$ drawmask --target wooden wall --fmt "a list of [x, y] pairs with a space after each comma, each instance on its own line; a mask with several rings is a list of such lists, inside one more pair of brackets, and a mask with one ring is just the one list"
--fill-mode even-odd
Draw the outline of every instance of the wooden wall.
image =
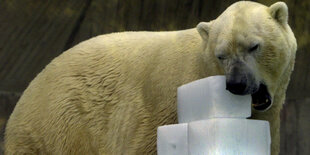
[[[44, 1], [36, 0], [0, 0], [0, 149], [1, 151], [3, 137], [4, 125], [20, 95], [24, 90], [32, 79], [55, 57], [67, 49], [82, 41], [97, 35], [113, 32], [147, 30], [152, 31], [175, 30], [195, 27], [201, 21], [208, 21], [217, 17], [224, 9], [236, 1], [233, 0], [184, 0], [180, 1], [174, 0], [67, 0], [48, 0]], [[310, 48], [310, 15], [308, 11], [310, 8], [310, 1], [285, 0], [289, 8], [290, 14], [289, 22], [295, 34], [298, 41], [298, 49], [295, 68], [287, 94], [287, 99], [281, 116], [282, 120], [281, 133], [281, 154], [297, 155], [310, 154], [310, 115], [309, 111], [310, 97], [310, 52], [306, 50]], [[259, 0], [259, 2], [266, 5], [270, 5], [277, 1], [271, 0]]]

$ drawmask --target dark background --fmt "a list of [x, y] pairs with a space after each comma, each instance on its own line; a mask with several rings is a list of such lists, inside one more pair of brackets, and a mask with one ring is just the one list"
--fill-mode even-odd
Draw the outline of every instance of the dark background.
[[[126, 31], [138, 31], [145, 30], [152, 31], [175, 30], [185, 29], [194, 27], [201, 21], [208, 21], [214, 19], [231, 4], [236, 1], [230, 0], [136, 0], [21, 0], [0, 0], [0, 154], [3, 147], [3, 134], [6, 122], [20, 96], [29, 83], [52, 59], [60, 54], [65, 50], [73, 46], [82, 41], [97, 35], [113, 32]], [[295, 67], [287, 93], [287, 98], [281, 116], [281, 154], [286, 155], [306, 155], [310, 154], [310, 92], [310, 53], [306, 50], [310, 48], [310, 13], [309, 15], [310, 4], [310, 0], [286, 0], [289, 10], [289, 22], [295, 34], [298, 44], [298, 48]], [[261, 0], [259, 2], [266, 5], [270, 5], [277, 1]]]

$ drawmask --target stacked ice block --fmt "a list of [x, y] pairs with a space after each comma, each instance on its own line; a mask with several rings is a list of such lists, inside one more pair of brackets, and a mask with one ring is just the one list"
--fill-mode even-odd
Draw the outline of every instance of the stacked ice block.
[[270, 137], [269, 123], [267, 121], [246, 119], [246, 118], [251, 116], [251, 96], [249, 95], [241, 96], [232, 94], [225, 89], [225, 76], [213, 76], [204, 79], [198, 80], [182, 86], [178, 88], [177, 96], [178, 108], [178, 118], [179, 124], [173, 125], [160, 126], [157, 131], [157, 149], [158, 155], [269, 155], [271, 142]]

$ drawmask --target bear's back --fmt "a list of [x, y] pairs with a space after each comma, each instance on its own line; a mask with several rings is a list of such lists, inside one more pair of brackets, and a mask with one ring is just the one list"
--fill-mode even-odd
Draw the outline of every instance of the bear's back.
[[[16, 106], [11, 116], [7, 126], [6, 141], [15, 141], [18, 139], [10, 139], [12, 135], [21, 132], [32, 137], [30, 141], [47, 145], [52, 149], [57, 150], [63, 146], [52, 146], [66, 135], [80, 135], [80, 137], [70, 137], [71, 140], [84, 141], [87, 143], [88, 137], [93, 137], [96, 133], [95, 137], [102, 137], [104, 133], [100, 133], [96, 130], [101, 130], [107, 132], [106, 126], [111, 122], [116, 123], [122, 122], [122, 118], [115, 117], [112, 115], [119, 115], [128, 102], [138, 102], [137, 98], [145, 97], [145, 100], [150, 100], [148, 104], [156, 104], [154, 98], [161, 96], [165, 98], [164, 94], [171, 94], [166, 98], [172, 98], [174, 93], [166, 93], [171, 91], [175, 92], [174, 88], [184, 82], [194, 80], [185, 74], [195, 76], [196, 59], [195, 55], [200, 50], [200, 37], [194, 28], [189, 30], [166, 32], [128, 32], [111, 34], [98, 36], [83, 42], [66, 51], [55, 59], [43, 69], [30, 84], [23, 94]], [[146, 105], [137, 105], [126, 108], [126, 110], [135, 109], [139, 106], [143, 107]], [[64, 133], [72, 131], [85, 134], [74, 134]], [[151, 109], [155, 113], [162, 110]], [[97, 127], [93, 130], [88, 127]], [[144, 91], [145, 95], [138, 93]], [[67, 141], [70, 145], [74, 143]]]

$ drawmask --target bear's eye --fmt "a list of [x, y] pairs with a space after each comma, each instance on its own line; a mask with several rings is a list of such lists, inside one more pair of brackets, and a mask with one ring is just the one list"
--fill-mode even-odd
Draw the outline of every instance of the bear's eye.
[[249, 48], [249, 52], [254, 52], [258, 50], [259, 46], [259, 44], [255, 44]]
[[217, 57], [216, 55], [217, 59], [221, 60], [221, 61], [226, 59], [227, 58], [223, 55], [218, 55]]

